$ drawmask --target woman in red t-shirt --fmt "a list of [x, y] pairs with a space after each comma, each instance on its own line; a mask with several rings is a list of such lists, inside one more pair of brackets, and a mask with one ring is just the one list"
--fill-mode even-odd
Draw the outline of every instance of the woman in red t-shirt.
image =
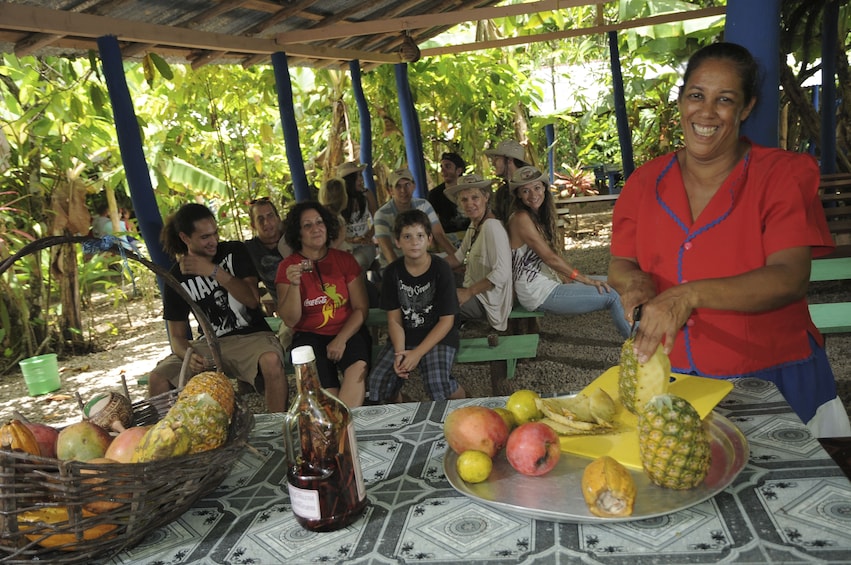
[[[292, 347], [307, 345], [313, 346], [322, 387], [336, 395], [350, 408], [362, 405], [365, 394], [365, 382], [371, 349], [371, 338], [363, 326], [368, 312], [368, 299], [360, 267], [351, 254], [329, 247], [339, 233], [339, 225], [335, 217], [318, 202], [308, 201], [297, 204], [286, 216], [284, 239], [295, 252], [280, 263], [276, 278], [278, 299], [277, 314], [294, 331]], [[337, 371], [343, 371], [343, 380], [341, 385]]]
[[632, 317], [633, 308], [642, 304], [642, 314], [634, 345], [641, 363], [663, 342], [674, 372], [721, 378], [757, 377], [774, 383], [804, 423], [818, 437], [848, 436], [851, 431], [847, 414], [839, 398], [822, 337], [810, 319], [806, 296], [812, 258], [828, 253], [834, 247], [818, 195], [818, 168], [811, 156], [760, 146], [741, 136], [740, 127], [755, 107], [759, 72], [757, 63], [744, 47], [729, 43], [716, 43], [701, 49], [689, 59], [678, 101], [685, 146], [675, 152], [653, 160], [636, 170], [629, 178], [614, 209], [609, 283], [619, 291], [625, 311]]

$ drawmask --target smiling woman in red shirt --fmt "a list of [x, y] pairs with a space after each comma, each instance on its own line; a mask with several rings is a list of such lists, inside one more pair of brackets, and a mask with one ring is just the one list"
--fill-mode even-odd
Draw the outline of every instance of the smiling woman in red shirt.
[[641, 166], [628, 180], [614, 210], [609, 283], [619, 291], [625, 313], [642, 304], [642, 317], [634, 345], [640, 361], [650, 356], [661, 341], [670, 356], [674, 372], [720, 378], [755, 377], [774, 382], [796, 412], [817, 437], [851, 436], [848, 417], [836, 393], [835, 380], [825, 353], [823, 338], [810, 319], [806, 298], [811, 259], [829, 253], [834, 246], [817, 193], [820, 172], [811, 156], [757, 145], [740, 135], [740, 126], [756, 104], [758, 65], [743, 46], [718, 42], [695, 53], [689, 61], [678, 101], [686, 147]]
[[[322, 387], [336, 395], [349, 407], [362, 406], [365, 395], [365, 381], [371, 349], [371, 338], [363, 326], [368, 312], [368, 300], [361, 268], [351, 254], [331, 247], [340, 227], [334, 215], [317, 202], [306, 201], [295, 205], [286, 216], [284, 239], [295, 252], [280, 263], [276, 278], [278, 299], [277, 312], [285, 324], [293, 329], [292, 348], [309, 344], [313, 348]], [[337, 371], [344, 373], [341, 385]]]

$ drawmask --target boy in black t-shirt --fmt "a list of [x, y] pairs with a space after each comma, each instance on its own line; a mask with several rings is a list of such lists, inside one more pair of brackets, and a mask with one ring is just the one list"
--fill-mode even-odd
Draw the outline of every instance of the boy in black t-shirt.
[[432, 241], [431, 223], [424, 212], [414, 209], [398, 214], [393, 230], [396, 244], [402, 251], [404, 256], [390, 264], [384, 272], [380, 307], [387, 311], [389, 339], [379, 355], [377, 363], [369, 378], [369, 395], [372, 402], [400, 402], [402, 386], [412, 370], [418, 368], [428, 394], [434, 400], [465, 398], [465, 391], [451, 374], [452, 366], [459, 343], [459, 337], [454, 321], [458, 306], [454, 276], [447, 262], [427, 252]]

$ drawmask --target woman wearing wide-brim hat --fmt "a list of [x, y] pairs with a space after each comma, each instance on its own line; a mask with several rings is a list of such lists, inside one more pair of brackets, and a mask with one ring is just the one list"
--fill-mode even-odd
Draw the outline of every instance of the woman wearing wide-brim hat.
[[520, 304], [529, 310], [573, 315], [608, 309], [618, 331], [625, 338], [629, 336], [630, 326], [626, 320], [619, 296], [607, 283], [605, 277], [585, 275], [568, 263], [562, 255], [563, 244], [558, 241], [557, 218], [553, 197], [549, 189], [547, 176], [535, 167], [527, 166], [516, 170], [509, 183], [514, 196], [513, 212], [509, 219], [508, 228], [512, 259], [514, 289]]
[[490, 205], [492, 180], [485, 180], [476, 173], [460, 177], [456, 185], [445, 190], [445, 196], [456, 203], [461, 210], [471, 221], [455, 257], [466, 267], [462, 287], [457, 289], [460, 319], [486, 319], [495, 330], [504, 331], [507, 327], [507, 321], [513, 304], [511, 262], [508, 235], [502, 224], [494, 215]]

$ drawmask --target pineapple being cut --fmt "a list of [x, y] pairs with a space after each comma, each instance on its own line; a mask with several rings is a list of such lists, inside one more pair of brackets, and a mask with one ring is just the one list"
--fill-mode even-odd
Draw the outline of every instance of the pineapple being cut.
[[666, 394], [654, 397], [642, 409], [638, 418], [638, 433], [639, 449], [642, 466], [653, 483], [661, 487], [681, 490], [694, 488], [702, 483], [710, 467], [711, 449], [709, 438], [699, 414], [688, 401], [675, 395]]
[[643, 364], [639, 363], [633, 349], [633, 338], [629, 338], [624, 343], [621, 351], [619, 372], [618, 389], [620, 399], [625, 408], [634, 414], [638, 414], [638, 410], [646, 404], [652, 397], [667, 393], [671, 368], [670, 360], [660, 344], [649, 360]]

